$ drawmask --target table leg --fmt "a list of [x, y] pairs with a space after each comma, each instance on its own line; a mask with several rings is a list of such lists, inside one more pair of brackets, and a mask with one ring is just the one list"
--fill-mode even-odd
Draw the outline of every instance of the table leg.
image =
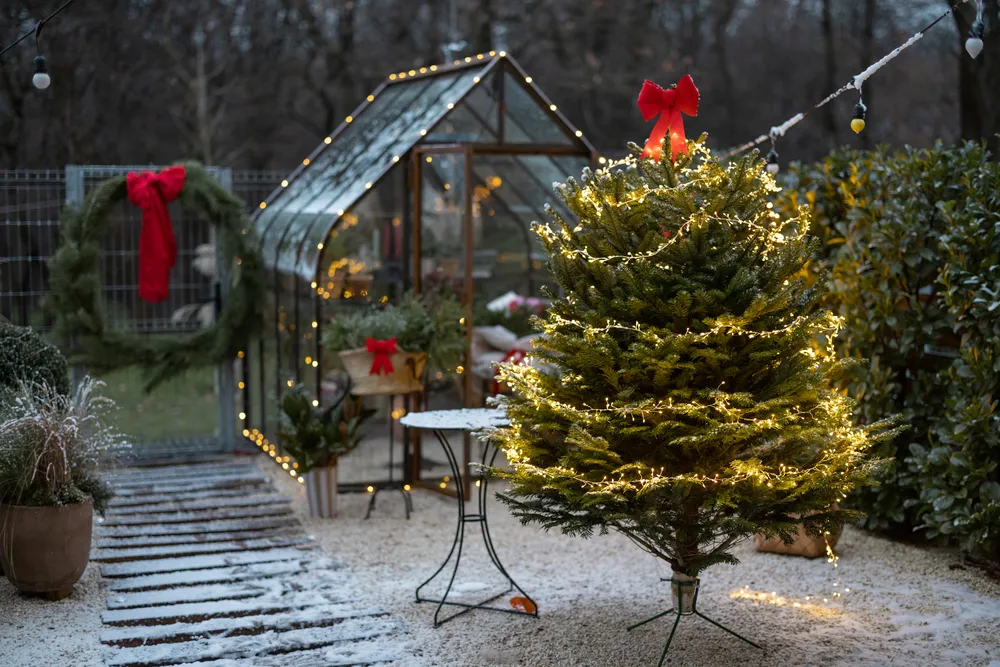
[[[484, 475], [478, 490], [478, 512], [474, 514], [467, 514], [465, 506], [465, 482], [460, 465], [450, 445], [442, 432], [434, 429], [434, 434], [443, 447], [453, 474], [458, 498], [458, 513], [456, 530], [451, 549], [445, 560], [433, 574], [416, 589], [416, 601], [437, 603], [434, 619], [434, 627], [438, 626], [473, 609], [481, 609], [521, 615], [538, 616], [537, 606], [512, 579], [503, 566], [492, 542], [486, 519], [487, 480]], [[508, 582], [507, 589], [478, 603], [467, 603], [448, 600], [460, 563], [464, 542], [464, 533], [465, 523], [479, 522], [484, 543], [492, 563]], [[420, 591], [443, 572], [455, 555], [455, 559], [447, 587], [440, 600], [421, 597]], [[486, 606], [516, 588], [529, 601], [531, 611], [510, 608]], [[439, 619], [440, 613], [444, 605], [462, 607], [462, 610], [444, 619]], [[498, 453], [495, 449], [488, 463], [492, 466]], [[489, 447], [489, 443], [484, 450], [483, 462], [485, 466]]]

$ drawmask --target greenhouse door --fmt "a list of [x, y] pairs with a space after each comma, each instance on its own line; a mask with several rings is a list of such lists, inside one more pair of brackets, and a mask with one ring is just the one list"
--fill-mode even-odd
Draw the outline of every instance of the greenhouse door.
[[[138, 297], [138, 242], [142, 219], [138, 209], [126, 203], [113, 210], [111, 231], [102, 242], [102, 294], [108, 327], [146, 336], [184, 336], [214, 321], [225, 297], [224, 290], [224, 263], [217, 260], [213, 226], [203, 215], [182, 210], [176, 202], [169, 207], [178, 250], [177, 262], [171, 273], [169, 297], [163, 303], [149, 304]], [[136, 368], [128, 368], [98, 376], [106, 385], [103, 392], [119, 405], [114, 417], [119, 429], [134, 441], [133, 456], [143, 460], [184, 458], [231, 452], [236, 445], [235, 363], [216, 368], [197, 368], [145, 394], [142, 373]], [[107, 179], [134, 171], [160, 169], [156, 167], [96, 166], [66, 166], [66, 205], [80, 206], [90, 191]], [[231, 170], [211, 167], [209, 171], [226, 190], [231, 190]], [[85, 368], [73, 368], [74, 383], [87, 372]]]

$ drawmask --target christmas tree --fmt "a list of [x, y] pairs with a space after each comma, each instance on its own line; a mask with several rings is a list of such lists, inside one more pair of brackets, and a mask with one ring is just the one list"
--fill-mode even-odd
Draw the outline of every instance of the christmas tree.
[[730, 548], [756, 532], [790, 542], [801, 521], [815, 535], [855, 517], [830, 507], [856, 486], [868, 483], [878, 464], [865, 456], [874, 441], [893, 435], [889, 421], [863, 427], [852, 425], [852, 400], [830, 388], [834, 374], [842, 369], [831, 344], [840, 320], [818, 306], [818, 293], [807, 286], [803, 269], [812, 251], [806, 219], [780, 217], [768, 199], [778, 187], [756, 154], [725, 165], [711, 155], [701, 141], [689, 142], [691, 153], [656, 160], [634, 157], [555, 187], [577, 220], [567, 220], [550, 208], [550, 224], [535, 226], [548, 252], [550, 271], [561, 292], [539, 324], [544, 335], [525, 365], [504, 365], [500, 376], [515, 392], [505, 403], [511, 424], [493, 433], [512, 466], [494, 472], [513, 486], [501, 497], [523, 521], [585, 536], [614, 529], [688, 579], [715, 563], [736, 562]]

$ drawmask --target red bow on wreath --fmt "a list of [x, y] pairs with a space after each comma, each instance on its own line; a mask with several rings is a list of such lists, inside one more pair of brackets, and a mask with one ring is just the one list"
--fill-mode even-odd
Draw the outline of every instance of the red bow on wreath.
[[139, 296], [149, 303], [159, 303], [168, 297], [170, 269], [176, 264], [177, 249], [167, 204], [179, 196], [186, 180], [186, 171], [183, 164], [167, 168], [158, 173], [149, 171], [128, 173], [126, 180], [128, 200], [142, 210], [142, 225], [139, 242]]
[[397, 353], [397, 342], [395, 338], [391, 338], [387, 340], [379, 340], [369, 337], [366, 341], [367, 351], [373, 355], [373, 359], [369, 374], [372, 375], [381, 375], [384, 369], [386, 375], [394, 373], [394, 369], [390, 355]]
[[675, 158], [677, 154], [687, 153], [686, 138], [684, 129], [682, 113], [694, 117], [698, 114], [699, 92], [691, 77], [688, 73], [675, 86], [665, 90], [653, 82], [645, 81], [638, 97], [637, 103], [645, 121], [649, 121], [659, 115], [660, 117], [646, 143], [642, 155], [659, 161], [661, 152], [661, 143], [669, 130], [671, 141], [671, 159]]
[[[507, 353], [500, 363], [505, 363], [509, 362], [516, 365], [523, 363], [526, 356], [525, 352], [518, 349], [514, 349]], [[491, 392], [494, 396], [500, 393], [500, 381], [494, 378], [491, 388]], [[499, 368], [495, 368], [494, 373], [495, 378], [499, 372]]]

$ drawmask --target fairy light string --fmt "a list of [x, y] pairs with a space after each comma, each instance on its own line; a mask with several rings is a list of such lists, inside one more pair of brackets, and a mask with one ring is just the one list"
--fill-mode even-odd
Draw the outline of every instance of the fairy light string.
[[925, 34], [946, 18], [956, 12], [959, 7], [971, 0], [957, 0], [949, 9], [937, 17], [896, 48], [858, 74], [852, 77], [850, 81], [805, 111], [796, 114], [784, 122], [771, 128], [769, 132], [761, 135], [750, 141], [731, 149], [722, 155], [723, 159], [730, 158], [760, 145], [769, 140], [774, 144], [778, 139], [784, 137], [787, 132], [802, 121], [811, 113], [825, 106], [849, 90], [856, 90], [860, 93], [864, 83], [872, 76], [907, 49], [922, 39]]

